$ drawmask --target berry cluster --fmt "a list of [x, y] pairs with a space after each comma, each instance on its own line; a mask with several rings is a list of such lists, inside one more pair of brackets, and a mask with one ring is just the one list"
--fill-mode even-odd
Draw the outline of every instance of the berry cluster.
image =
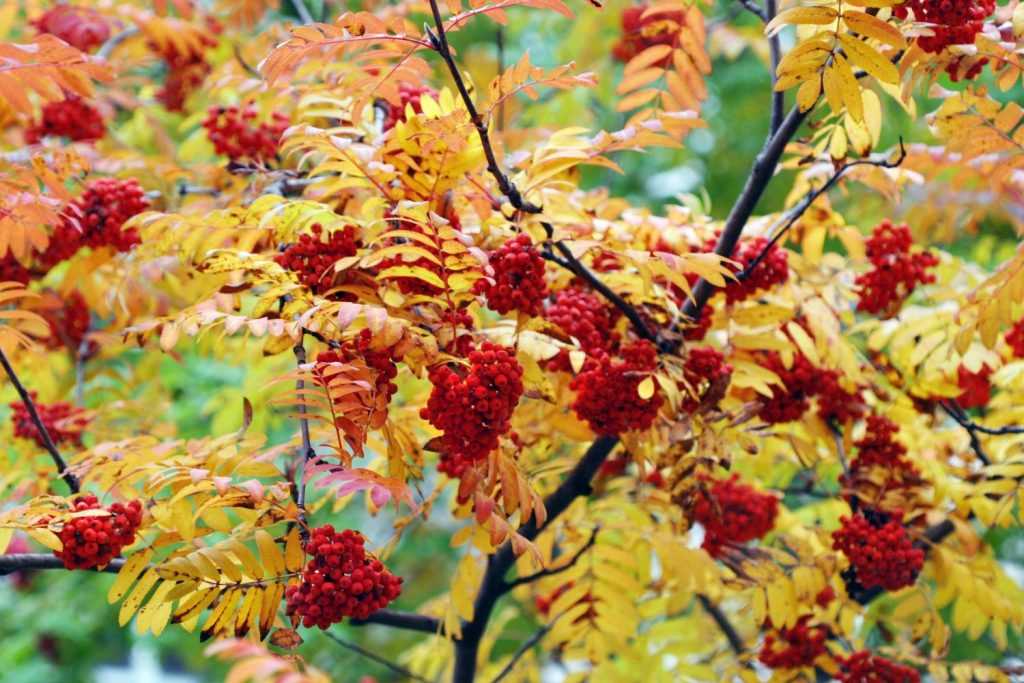
[[874, 471], [883, 473], [884, 485], [886, 489], [910, 488], [920, 482], [920, 474], [915, 465], [904, 457], [908, 450], [894, 438], [898, 431], [898, 426], [886, 417], [872, 414], [866, 418], [866, 435], [854, 443], [858, 450], [857, 456], [850, 462], [849, 473], [841, 477], [842, 484], [856, 489], [859, 482], [870, 479], [869, 474]]
[[102, 16], [93, 9], [66, 4], [58, 4], [31, 22], [39, 32], [53, 35], [85, 53], [105, 43], [110, 38], [110, 27]]
[[905, 20], [912, 10], [915, 21], [927, 23], [934, 35], [917, 38], [918, 45], [926, 52], [937, 53], [952, 45], [965, 45], [974, 43], [976, 35], [983, 30], [984, 20], [996, 10], [996, 0], [959, 0], [955, 2], [948, 0], [904, 0], [906, 1], [893, 9], [894, 15]]
[[329, 384], [332, 374], [327, 366], [331, 363], [348, 363], [357, 357], [362, 358], [365, 363], [375, 374], [375, 389], [378, 396], [382, 398], [382, 404], [386, 406], [399, 388], [394, 380], [397, 376], [398, 370], [393, 349], [371, 350], [372, 334], [369, 329], [363, 329], [351, 342], [336, 350], [331, 350], [317, 354], [314, 372], [325, 387]]
[[[79, 409], [66, 402], [58, 402], [51, 404], [44, 404], [34, 401], [36, 393], [32, 392], [32, 397], [41, 422], [55, 445], [66, 443], [78, 447], [82, 446], [82, 433], [87, 421]], [[15, 437], [35, 440], [41, 447], [45, 445], [41, 434], [33, 422], [27, 408], [21, 401], [9, 404], [13, 411], [12, 416]]]
[[770, 424], [775, 424], [799, 420], [810, 406], [809, 400], [817, 391], [819, 387], [817, 380], [820, 372], [804, 355], [798, 354], [794, 357], [792, 365], [787, 368], [779, 354], [775, 352], [767, 352], [761, 365], [779, 376], [784, 386], [772, 385], [772, 395], [769, 399], [762, 397], [762, 406], [758, 414], [762, 420]]
[[[622, 36], [613, 48], [612, 53], [615, 59], [621, 62], [628, 62], [647, 48], [657, 45], [674, 46], [680, 29], [685, 25], [685, 17], [682, 11], [661, 12], [645, 17], [644, 13], [651, 7], [647, 4], [630, 6], [624, 10], [621, 18]], [[670, 54], [652, 66], [666, 66], [671, 59]]]
[[767, 633], [758, 658], [764, 665], [774, 669], [793, 669], [812, 666], [817, 658], [826, 653], [826, 644], [829, 634], [827, 627], [819, 625], [813, 626], [809, 624], [811, 615], [803, 615], [793, 627], [780, 629], [775, 633]]
[[1019, 359], [1024, 357], [1024, 318], [1020, 319], [1005, 336], [1006, 342], [1010, 347], [1014, 357]]
[[282, 267], [295, 273], [299, 281], [315, 294], [323, 294], [335, 285], [336, 278], [333, 270], [336, 263], [341, 259], [354, 256], [358, 253], [358, 244], [355, 226], [349, 226], [330, 232], [324, 241], [323, 228], [320, 224], [313, 224], [310, 229], [312, 234], [302, 234], [296, 243], [290, 245], [275, 257], [275, 261]]
[[[126, 547], [134, 543], [136, 532], [142, 521], [142, 507], [139, 501], [133, 500], [126, 504], [114, 503], [106, 509], [109, 515], [76, 517], [68, 520], [64, 523], [59, 535], [63, 548], [53, 553], [62, 561], [67, 569], [88, 569], [105, 566]], [[102, 509], [94, 495], [84, 495], [75, 501], [73, 512]]]
[[840, 519], [842, 527], [833, 533], [833, 549], [844, 552], [850, 563], [850, 569], [843, 574], [850, 589], [861, 588], [866, 589], [880, 587], [888, 591], [895, 591], [914, 584], [924, 562], [924, 551], [914, 546], [902, 522], [902, 512], [898, 511], [888, 514], [870, 510]]
[[[167, 66], [168, 70], [163, 86], [156, 94], [156, 99], [170, 111], [183, 111], [186, 98], [202, 84], [208, 74], [212, 71], [212, 66], [205, 60], [204, 49], [216, 46], [217, 41], [210, 36], [202, 33], [200, 50], [187, 49], [181, 52], [173, 43], [168, 43], [159, 50], [160, 54]], [[214, 26], [214, 31], [219, 27]]]
[[271, 122], [254, 123], [259, 113], [255, 106], [250, 105], [243, 108], [236, 106], [225, 107], [219, 106], [210, 107], [203, 125], [207, 132], [207, 136], [218, 154], [224, 155], [233, 161], [248, 160], [265, 163], [275, 159], [281, 137], [289, 125], [289, 118], [279, 112], [273, 112]]
[[684, 389], [685, 397], [682, 408], [690, 413], [696, 410], [712, 388], [720, 384], [731, 375], [732, 369], [730, 365], [726, 363], [724, 355], [716, 350], [709, 347], [691, 347], [688, 352], [684, 367], [684, 377], [688, 386]]
[[[683, 331], [683, 338], [687, 341], [700, 341], [704, 339], [712, 324], [713, 312], [711, 305], [706, 303], [695, 320], [689, 320], [688, 325]], [[685, 306], [686, 294], [680, 289], [674, 285], [670, 289], [670, 294], [675, 296], [677, 303], [680, 307]], [[687, 273], [686, 277], [691, 289], [696, 285], [700, 278], [696, 273]]]
[[522, 233], [506, 241], [502, 246], [490, 254], [490, 264], [494, 272], [494, 279], [484, 278], [477, 281], [474, 287], [475, 293], [484, 295], [487, 300], [487, 306], [498, 313], [505, 314], [515, 310], [530, 316], [536, 316], [541, 313], [543, 302], [548, 293], [544, 275], [544, 262], [529, 235]]
[[452, 477], [460, 477], [467, 468], [486, 457], [498, 444], [500, 437], [510, 430], [510, 419], [523, 391], [523, 370], [515, 358], [515, 351], [489, 342], [485, 342], [468, 355], [470, 367], [464, 375], [445, 365], [432, 367], [429, 376], [433, 388], [427, 404], [421, 411], [421, 417], [443, 432], [441, 439], [443, 453], [438, 470]]
[[432, 98], [437, 98], [437, 92], [428, 86], [419, 86], [406, 82], [401, 82], [398, 87], [400, 101], [399, 105], [389, 105], [383, 125], [383, 131], [391, 130], [398, 122], [407, 120], [406, 108], [410, 106], [416, 114], [422, 113], [421, 98], [426, 95]]
[[648, 341], [640, 340], [622, 347], [619, 353], [620, 359], [616, 359], [603, 352], [599, 352], [587, 360], [582, 371], [570, 382], [570, 387], [578, 393], [572, 407], [579, 418], [587, 422], [593, 431], [599, 434], [614, 435], [629, 431], [648, 429], [652, 425], [663, 402], [661, 395], [657, 392], [647, 398], [641, 398], [638, 388], [642, 381], [650, 376], [657, 366], [657, 349]]
[[992, 384], [990, 379], [993, 369], [984, 364], [977, 372], [972, 372], [961, 364], [957, 368], [958, 378], [958, 384], [962, 391], [957, 398], [959, 405], [965, 409], [979, 408], [987, 405], [991, 398]]
[[144, 211], [149, 205], [141, 186], [136, 179], [122, 180], [111, 178], [103, 178], [88, 182], [85, 192], [71, 202], [68, 216], [54, 232], [47, 249], [40, 257], [40, 262], [47, 267], [51, 267], [62, 261], [70, 258], [82, 247], [97, 247], [110, 246], [120, 252], [128, 251], [140, 241], [137, 229], [122, 230], [123, 224], [130, 218]]
[[[765, 255], [758, 265], [742, 280], [730, 281], [725, 288], [728, 303], [733, 304], [747, 299], [759, 292], [764, 291], [785, 283], [789, 277], [788, 253], [776, 244], [771, 244], [767, 238], [759, 236], [741, 241], [730, 258], [739, 264], [732, 267], [735, 273], [743, 272], [767, 249]], [[706, 246], [708, 251], [712, 251], [718, 238], [708, 242]]]
[[850, 420], [857, 418], [863, 413], [865, 408], [861, 388], [856, 388], [852, 391], [845, 388], [841, 381], [842, 376], [839, 371], [831, 369], [820, 369], [815, 384], [818, 413], [822, 419], [843, 424]]
[[911, 253], [912, 237], [907, 225], [895, 226], [887, 219], [876, 227], [867, 242], [867, 256], [873, 265], [873, 269], [857, 277], [856, 283], [860, 296], [857, 310], [890, 317], [898, 313], [904, 302], [913, 292], [918, 284], [927, 284], [935, 281], [935, 276], [927, 270], [938, 265], [939, 259], [928, 251]]
[[47, 348], [54, 349], [67, 348], [73, 353], [78, 353], [80, 346], [90, 327], [91, 318], [89, 309], [82, 295], [76, 291], [72, 291], [61, 300], [59, 305], [44, 307], [37, 311], [47, 323], [50, 329], [50, 335], [45, 341]]
[[[423, 256], [409, 260], [400, 254], [381, 260], [378, 267], [382, 270], [395, 267], [413, 267], [420, 268], [435, 274], [443, 281], [447, 281], [447, 273], [439, 262], [444, 262], [445, 256], [441, 248], [440, 240], [433, 234], [430, 238], [434, 245], [424, 242], [417, 242], [417, 246], [432, 254], [436, 261]], [[417, 296], [435, 296], [443, 290], [417, 277], [392, 277], [402, 294]], [[396, 227], [421, 234], [425, 232], [422, 226], [417, 222], [399, 217], [390, 218], [396, 223]], [[448, 205], [443, 215], [449, 222], [451, 227], [457, 231], [461, 230], [461, 222], [456, 212]]]
[[380, 561], [368, 554], [364, 547], [365, 539], [357, 531], [347, 530], [337, 534], [331, 524], [313, 529], [304, 549], [310, 557], [303, 571], [301, 582], [286, 588], [286, 612], [296, 624], [300, 623], [307, 628], [315, 626], [325, 630], [345, 617], [365, 619], [397, 598], [401, 591], [402, 579], [391, 574]]
[[15, 257], [12, 252], [8, 251], [0, 261], [0, 282], [17, 282], [23, 284], [27, 284], [31, 278], [31, 272], [20, 262]]
[[[589, 355], [611, 350], [619, 338], [612, 328], [619, 312], [609, 309], [599, 297], [589, 291], [575, 287], [569, 287], [556, 293], [553, 301], [547, 308], [544, 314], [545, 319], [557, 326], [565, 333], [578, 341], [582, 350]], [[568, 352], [562, 352], [549, 361], [549, 369], [568, 372], [571, 368]]]
[[838, 683], [920, 683], [920, 674], [914, 669], [873, 654], [868, 651], [859, 651], [846, 658], [840, 658], [840, 671], [837, 677]]
[[98, 110], [80, 98], [72, 95], [62, 100], [45, 104], [42, 108], [42, 117], [40, 122], [25, 129], [25, 139], [28, 144], [38, 143], [42, 138], [50, 136], [67, 138], [72, 141], [93, 141], [102, 138], [105, 132], [105, 126], [102, 116]]
[[773, 495], [761, 493], [749, 485], [739, 483], [737, 474], [726, 480], [714, 480], [703, 474], [700, 478], [704, 485], [699, 488], [691, 509], [691, 519], [703, 525], [705, 533], [702, 547], [713, 557], [719, 557], [727, 547], [742, 544], [762, 537], [773, 529], [778, 510], [778, 499]]

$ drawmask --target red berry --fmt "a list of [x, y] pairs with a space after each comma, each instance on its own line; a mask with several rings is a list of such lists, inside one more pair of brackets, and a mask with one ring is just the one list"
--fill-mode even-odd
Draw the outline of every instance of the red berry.
[[825, 626], [809, 626], [810, 614], [801, 617], [793, 627], [780, 629], [776, 632], [767, 634], [758, 659], [765, 665], [774, 669], [793, 669], [812, 666], [817, 658], [826, 653], [826, 642], [830, 633]]
[[[45, 404], [34, 401], [40, 420], [56, 446], [65, 443], [78, 447], [82, 447], [82, 433], [88, 421], [81, 410], [65, 402]], [[24, 403], [19, 401], [9, 404], [13, 411], [12, 418], [15, 437], [35, 440], [39, 446], [44, 447], [43, 437], [32, 420]], [[30, 395], [35, 399], [35, 392]]]
[[778, 510], [778, 499], [773, 495], [761, 493], [749, 485], [739, 483], [737, 474], [726, 480], [715, 480], [703, 474], [700, 478], [705, 485], [699, 488], [691, 510], [691, 519], [703, 525], [705, 535], [702, 547], [713, 557], [719, 557], [728, 547], [742, 544], [762, 537], [773, 529]]
[[99, 111], [77, 96], [69, 95], [64, 100], [46, 103], [42, 108], [42, 117], [40, 122], [29, 127], [25, 133], [26, 142], [33, 145], [48, 136], [67, 138], [72, 141], [93, 141], [102, 138], [105, 133], [105, 124]]
[[24, 285], [28, 283], [31, 278], [31, 272], [20, 262], [15, 258], [12, 252], [8, 251], [0, 260], [0, 282], [17, 282]]
[[[613, 330], [614, 321], [619, 317], [618, 311], [610, 308], [596, 295], [588, 291], [574, 287], [569, 287], [556, 293], [553, 301], [544, 312], [545, 319], [556, 325], [566, 334], [576, 339], [584, 352], [589, 355], [611, 350], [618, 343], [618, 336]], [[571, 366], [568, 352], [562, 352], [547, 363], [552, 370], [569, 371]]]
[[486, 296], [488, 308], [505, 315], [514, 310], [535, 317], [541, 313], [543, 301], [547, 296], [547, 285], [544, 278], [544, 261], [534, 246], [531, 237], [524, 233], [507, 241], [490, 255], [490, 265], [494, 273], [493, 279], [489, 278], [480, 279], [475, 283], [474, 292]]
[[[61, 551], [55, 551], [55, 556], [61, 559], [67, 569], [87, 569], [104, 566], [120, 554], [123, 548], [135, 543], [135, 534], [142, 521], [142, 507], [140, 501], [134, 500], [126, 504], [116, 503], [107, 508], [108, 516], [86, 516], [69, 519], [64, 524], [59, 534], [63, 547]], [[85, 495], [77, 498], [74, 504], [74, 512], [101, 508], [95, 495]]]
[[426, 95], [432, 98], [437, 98], [437, 92], [428, 86], [417, 86], [403, 81], [398, 87], [400, 102], [396, 105], [389, 104], [388, 112], [383, 124], [383, 131], [391, 130], [400, 121], [406, 121], [406, 108], [410, 105], [416, 114], [422, 113], [421, 102], [422, 96]]
[[335, 264], [341, 259], [354, 256], [359, 252], [355, 226], [349, 226], [327, 233], [325, 242], [323, 227], [319, 224], [313, 224], [311, 228], [311, 234], [302, 234], [296, 243], [290, 245], [275, 257], [275, 261], [283, 267], [295, 273], [299, 281], [315, 294], [325, 293], [337, 284], [338, 276], [334, 271]]
[[1005, 340], [1010, 347], [1015, 358], [1024, 358], [1024, 318], [1021, 318], [1011, 329], [1006, 335]]
[[664, 398], [657, 391], [649, 398], [641, 398], [638, 387], [657, 368], [657, 348], [647, 340], [640, 340], [625, 346], [619, 351], [619, 358], [614, 358], [602, 352], [588, 359], [581, 373], [571, 381], [570, 387], [578, 393], [572, 406], [578, 417], [587, 422], [597, 434], [616, 435], [624, 432], [647, 429], [652, 425]]
[[[89, 330], [91, 321], [90, 312], [82, 295], [76, 291], [72, 291], [60, 299], [56, 299], [53, 306], [40, 307], [37, 311], [46, 321], [50, 329], [50, 335], [45, 341], [47, 348], [52, 349], [66, 348], [73, 353], [77, 354], [82, 342]], [[95, 351], [95, 344], [90, 344], [87, 354]]]
[[840, 671], [837, 677], [838, 683], [920, 683], [920, 674], [911, 668], [873, 654], [868, 651], [859, 651], [846, 658], [840, 658]]
[[57, 4], [42, 15], [30, 22], [42, 33], [52, 34], [83, 52], [88, 52], [106, 42], [110, 36], [110, 27], [104, 17], [94, 10], [90, 8], [64, 4]]
[[833, 549], [844, 552], [850, 563], [850, 572], [844, 576], [850, 586], [867, 589], [880, 587], [888, 591], [895, 591], [914, 584], [924, 563], [924, 551], [914, 546], [902, 522], [902, 513], [898, 511], [888, 514], [869, 509], [841, 519], [841, 528], [832, 533]]
[[958, 368], [958, 384], [963, 392], [956, 398], [959, 405], [966, 409], [985, 407], [991, 399], [992, 384], [990, 379], [993, 369], [984, 364], [977, 372], [972, 372], [961, 364]]
[[691, 347], [688, 352], [684, 367], [684, 377], [688, 386], [684, 387], [685, 397], [682, 408], [688, 412], [693, 412], [699, 407], [703, 399], [712, 387], [724, 381], [730, 376], [732, 369], [730, 365], [726, 363], [723, 354], [709, 347]]
[[905, 225], [895, 226], [887, 219], [876, 227], [867, 242], [867, 255], [873, 266], [872, 270], [857, 277], [855, 282], [860, 294], [857, 310], [889, 317], [895, 315], [919, 284], [927, 284], [935, 281], [935, 276], [927, 271], [940, 263], [935, 255], [927, 251], [911, 253], [912, 239], [909, 228]]
[[905, 0], [905, 2], [893, 9], [894, 15], [903, 19], [908, 18], [912, 10], [915, 21], [927, 24], [933, 35], [917, 37], [917, 43], [925, 52], [938, 53], [952, 45], [969, 45], [975, 43], [975, 36], [983, 31], [984, 20], [996, 10], [996, 0]]
[[[735, 273], [744, 272], [767, 249], [765, 257], [748, 274], [743, 280], [729, 281], [725, 288], [727, 303], [732, 304], [745, 300], [758, 293], [785, 283], [789, 275], [787, 252], [776, 244], [770, 246], [767, 238], [760, 236], [743, 240], [737, 246], [730, 258], [739, 264], [732, 267]], [[717, 241], [717, 238], [706, 243], [706, 251], [712, 251]]]
[[232, 161], [245, 160], [266, 163], [275, 159], [281, 137], [289, 125], [289, 118], [278, 112], [274, 112], [270, 122], [253, 123], [258, 111], [251, 104], [243, 109], [236, 106], [224, 107], [216, 106], [210, 107], [203, 125], [217, 153], [229, 157]]

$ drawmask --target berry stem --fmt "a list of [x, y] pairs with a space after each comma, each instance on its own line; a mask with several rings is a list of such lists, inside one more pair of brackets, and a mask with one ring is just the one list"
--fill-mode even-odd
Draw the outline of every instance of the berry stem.
[[73, 493], [78, 493], [81, 488], [77, 477], [68, 470], [66, 463], [58, 450], [40, 417], [34, 402], [30, 395], [21, 382], [5, 353], [0, 349], [0, 362], [15, 388], [42, 440], [44, 448], [48, 451], [61, 477], [67, 484]]

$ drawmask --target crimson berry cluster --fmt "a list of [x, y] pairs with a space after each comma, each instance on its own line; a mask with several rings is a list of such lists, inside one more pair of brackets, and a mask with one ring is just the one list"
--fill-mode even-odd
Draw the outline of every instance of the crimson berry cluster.
[[233, 161], [246, 159], [264, 163], [272, 161], [276, 156], [281, 137], [289, 125], [289, 118], [280, 112], [273, 112], [271, 120], [255, 124], [259, 113], [254, 105], [244, 107], [232, 106], [227, 107], [215, 106], [210, 107], [203, 125], [217, 153], [226, 156]]
[[732, 368], [726, 361], [722, 353], [709, 347], [691, 347], [688, 351], [684, 367], [684, 377], [689, 387], [686, 392], [682, 407], [686, 412], [693, 412], [698, 408], [707, 392], [712, 386], [725, 380], [732, 373]]
[[[205, 60], [204, 50], [216, 46], [217, 41], [206, 34], [202, 34], [200, 49], [187, 49], [182, 51], [172, 43], [167, 44], [158, 50], [168, 69], [162, 88], [157, 92], [155, 97], [169, 111], [183, 111], [186, 98], [201, 85], [213, 67]], [[219, 32], [220, 27], [214, 23], [210, 26], [215, 32]]]
[[850, 516], [841, 518], [841, 528], [833, 532], [833, 549], [843, 552], [849, 560], [851, 567], [842, 574], [851, 593], [861, 589], [881, 588], [888, 591], [895, 591], [914, 584], [923, 566], [924, 550], [915, 547], [902, 523], [902, 511], [888, 513], [867, 509]]
[[451, 477], [460, 477], [473, 464], [482, 460], [497, 447], [500, 437], [510, 430], [510, 419], [523, 391], [523, 370], [515, 358], [515, 350], [486, 342], [467, 356], [471, 367], [463, 374], [446, 365], [439, 365], [430, 369], [429, 378], [433, 388], [427, 404], [421, 411], [420, 416], [441, 431], [442, 456], [438, 469]]
[[[611, 309], [596, 295], [589, 291], [576, 287], [568, 287], [557, 292], [544, 314], [545, 319], [557, 326], [566, 334], [576, 339], [584, 352], [588, 355], [611, 351], [618, 342], [618, 334], [612, 330], [619, 313]], [[571, 365], [568, 351], [562, 351], [548, 362], [549, 369], [557, 371], [571, 371]]]
[[737, 474], [725, 480], [715, 480], [707, 475], [701, 475], [700, 479], [703, 485], [698, 489], [691, 510], [691, 519], [704, 527], [705, 534], [702, 547], [713, 557], [720, 557], [727, 548], [761, 538], [773, 529], [778, 510], [778, 499], [773, 495], [762, 493], [750, 486], [739, 482]]
[[1011, 350], [1015, 358], [1024, 358], [1024, 318], [1021, 318], [1011, 329], [1006, 335], [1005, 339]]
[[657, 392], [647, 398], [642, 398], [638, 390], [639, 384], [657, 368], [657, 348], [647, 340], [639, 340], [622, 347], [619, 352], [620, 358], [614, 358], [603, 352], [598, 352], [587, 360], [580, 374], [572, 379], [570, 387], [578, 393], [572, 406], [578, 417], [588, 423], [593, 431], [599, 434], [614, 435], [629, 431], [648, 429], [652, 425], [663, 402], [661, 395]]
[[[109, 515], [76, 517], [66, 521], [59, 534], [63, 546], [62, 550], [53, 552], [62, 561], [67, 569], [88, 569], [105, 566], [126, 547], [134, 543], [136, 532], [142, 521], [142, 506], [138, 500], [132, 500], [126, 504], [114, 503], [106, 509]], [[95, 495], [83, 495], [75, 501], [73, 512], [102, 509]]]
[[[734, 273], [745, 272], [763, 252], [767, 250], [761, 262], [741, 280], [730, 281], [725, 288], [728, 303], [733, 304], [747, 299], [761, 291], [768, 290], [787, 281], [789, 273], [787, 252], [776, 244], [771, 244], [767, 238], [760, 236], [740, 241], [730, 259], [740, 264], [732, 267]], [[708, 251], [713, 250], [718, 238], [707, 243]]]
[[810, 625], [811, 615], [803, 615], [793, 627], [779, 629], [776, 633], [767, 633], [758, 658], [764, 665], [774, 669], [793, 669], [812, 666], [817, 658], [826, 653], [826, 642], [830, 634], [828, 628], [822, 625]]
[[962, 391], [957, 398], [958, 404], [963, 408], [968, 409], [984, 407], [988, 404], [991, 398], [992, 384], [990, 379], [993, 369], [984, 364], [976, 373], [971, 371], [961, 364], [958, 368], [958, 384]]
[[[656, 45], [674, 46], [680, 29], [685, 23], [685, 15], [682, 11], [661, 12], [644, 17], [644, 15], [651, 5], [644, 4], [627, 7], [621, 15], [622, 33], [621, 37], [612, 50], [613, 57], [620, 62], [627, 62], [646, 49]], [[671, 61], [671, 54], [653, 64], [653, 66], [665, 66]]]
[[857, 456], [850, 462], [849, 473], [841, 477], [841, 481], [845, 486], [856, 487], [858, 482], [864, 479], [871, 479], [867, 475], [873, 471], [883, 473], [884, 485], [886, 489], [910, 488], [920, 483], [920, 474], [914, 464], [905, 457], [908, 449], [895, 439], [899, 427], [894, 422], [883, 416], [872, 414], [867, 417], [865, 435], [854, 444], [858, 450]]
[[25, 132], [26, 143], [37, 144], [42, 138], [50, 136], [67, 138], [73, 141], [93, 141], [102, 138], [105, 133], [105, 126], [102, 116], [98, 110], [77, 96], [71, 95], [62, 100], [45, 104], [42, 108], [41, 121], [27, 128]]
[[322, 224], [315, 224], [310, 227], [311, 234], [302, 234], [296, 243], [289, 245], [274, 260], [284, 268], [295, 273], [299, 281], [315, 294], [322, 294], [334, 286], [336, 278], [333, 270], [336, 263], [341, 259], [354, 256], [358, 253], [358, 241], [355, 226], [346, 226], [342, 229], [331, 231], [324, 241], [324, 230]]
[[149, 205], [144, 192], [136, 179], [123, 180], [112, 178], [102, 178], [89, 181], [84, 192], [71, 202], [67, 217], [54, 231], [47, 249], [40, 257], [40, 262], [48, 268], [72, 257], [80, 248], [109, 246], [120, 252], [126, 252], [141, 241], [136, 229], [122, 230], [123, 224], [130, 218], [146, 210]]
[[31, 278], [31, 271], [24, 265], [16, 259], [12, 252], [8, 251], [0, 261], [0, 282], [17, 282], [23, 284], [27, 284]]
[[432, 98], [437, 98], [437, 92], [428, 86], [420, 86], [406, 82], [402, 82], [398, 86], [400, 101], [398, 105], [389, 105], [383, 124], [383, 131], [391, 130], [398, 122], [406, 120], [406, 110], [409, 105], [417, 115], [422, 113], [421, 98], [426, 95]]
[[316, 626], [324, 630], [346, 617], [364, 619], [396, 599], [401, 592], [402, 578], [392, 575], [380, 561], [368, 554], [364, 548], [365, 538], [359, 533], [350, 529], [337, 533], [330, 524], [313, 529], [303, 549], [310, 557], [303, 571], [300, 583], [288, 586], [286, 590], [286, 612], [296, 624], [300, 623], [307, 628]]
[[837, 677], [838, 683], [920, 683], [920, 675], [916, 670], [863, 650], [855, 652], [847, 658], [840, 659], [840, 671]]
[[933, 35], [922, 36], [917, 39], [918, 44], [925, 52], [938, 53], [952, 45], [965, 45], [974, 43], [976, 35], [983, 30], [984, 20], [996, 10], [996, 0], [905, 0], [903, 4], [893, 8], [894, 15], [902, 19], [907, 19], [911, 10], [916, 21], [928, 23]]
[[772, 397], [761, 398], [762, 404], [758, 416], [770, 425], [799, 420], [810, 407], [810, 399], [817, 397], [817, 413], [825, 420], [834, 419], [842, 423], [861, 414], [864, 408], [860, 389], [850, 391], [842, 386], [840, 373], [835, 370], [815, 367], [803, 354], [796, 354], [790, 367], [786, 367], [780, 355], [775, 351], [764, 354], [761, 365], [776, 374], [782, 382], [782, 386], [772, 385]]
[[368, 367], [375, 372], [375, 389], [385, 405], [390, 402], [391, 397], [397, 392], [398, 387], [394, 380], [397, 376], [398, 370], [393, 348], [378, 350], [371, 350], [372, 334], [369, 329], [363, 329], [353, 340], [340, 348], [322, 352], [317, 355], [314, 372], [325, 387], [329, 384], [333, 374], [329, 369], [330, 363], [349, 363], [356, 358], [362, 358]]
[[50, 335], [45, 341], [47, 348], [54, 349], [65, 347], [76, 354], [90, 327], [91, 321], [91, 314], [82, 295], [77, 291], [72, 291], [62, 297], [60, 306], [42, 308], [37, 311], [47, 323], [50, 329]]
[[[79, 409], [67, 402], [59, 402], [48, 404], [36, 402], [34, 391], [31, 395], [41, 422], [55, 445], [66, 443], [78, 447], [82, 446], [82, 432], [85, 421]], [[12, 420], [16, 437], [34, 440], [41, 447], [45, 446], [42, 435], [35, 425], [24, 403], [19, 401], [9, 404], [12, 411]]]
[[548, 296], [547, 284], [544, 277], [545, 269], [543, 259], [535, 247], [529, 235], [522, 233], [508, 240], [490, 255], [490, 264], [494, 273], [493, 279], [487, 278], [477, 280], [474, 286], [474, 291], [485, 296], [489, 308], [501, 314], [506, 314], [515, 310], [530, 316], [536, 316], [541, 313], [544, 299]]
[[31, 22], [39, 32], [53, 35], [84, 52], [88, 52], [106, 42], [110, 36], [110, 27], [104, 17], [93, 9], [67, 4], [57, 4]]
[[871, 270], [857, 277], [855, 283], [859, 291], [860, 299], [857, 306], [859, 311], [891, 317], [896, 314], [918, 285], [935, 282], [935, 276], [927, 271], [940, 263], [935, 255], [927, 251], [911, 253], [912, 237], [908, 225], [894, 226], [891, 221], [885, 220], [874, 228], [872, 236], [867, 240], [867, 256], [873, 265]]

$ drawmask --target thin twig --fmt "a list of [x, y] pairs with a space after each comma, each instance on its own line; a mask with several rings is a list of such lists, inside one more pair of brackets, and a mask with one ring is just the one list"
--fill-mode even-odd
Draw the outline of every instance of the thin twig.
[[423, 677], [390, 661], [387, 659], [352, 642], [343, 639], [333, 633], [327, 631], [323, 631], [326, 636], [337, 644], [379, 664], [387, 668], [392, 672], [411, 680], [419, 681], [423, 683], [430, 683], [429, 679]]
[[549, 623], [542, 626], [538, 629], [517, 648], [509, 661], [496, 676], [492, 679], [491, 683], [498, 683], [512, 672], [517, 664], [525, 654], [547, 634], [556, 623], [568, 610], [558, 613]]
[[996, 428], [987, 427], [972, 421], [964, 410], [955, 400], [947, 401], [948, 405], [943, 405], [944, 408], [952, 407], [956, 414], [950, 414], [957, 422], [967, 430], [993, 436], [1020, 434], [1024, 434], [1024, 426], [1007, 426]]
[[259, 79], [263, 78], [261, 73], [244, 59], [239, 45], [235, 44], [233, 47], [233, 53], [236, 60], [243, 69], [245, 71], [254, 77]]
[[696, 597], [706, 612], [711, 616], [727, 639], [733, 652], [738, 655], [742, 654], [745, 649], [743, 640], [730, 621], [718, 605], [712, 602], [708, 596], [698, 593]]
[[34, 402], [30, 394], [22, 384], [4, 352], [0, 349], [0, 362], [19, 395], [29, 415], [43, 442], [44, 447], [50, 455], [61, 477], [67, 484], [73, 493], [78, 493], [80, 489], [78, 478], [68, 470], [66, 463], [54, 443], [46, 427], [41, 420]]
[[770, 20], [766, 16], [766, 12], [757, 3], [752, 0], [739, 0], [739, 2], [743, 7], [766, 23]]
[[[774, 135], [782, 124], [785, 104], [784, 99], [784, 92], [776, 89], [778, 67], [781, 61], [781, 50], [780, 33], [777, 32], [769, 38], [770, 75], [772, 87], [771, 92], [770, 134]], [[765, 9], [763, 18], [766, 23], [771, 21], [777, 14], [777, 0], [765, 0]]]
[[545, 568], [527, 576], [519, 577], [511, 582], [507, 582], [507, 590], [511, 590], [517, 587], [531, 583], [543, 578], [559, 574], [573, 567], [584, 554], [595, 544], [599, 529], [595, 529], [587, 541], [573, 556], [568, 562], [556, 567]]
[[291, 0], [291, 3], [297, 14], [303, 24], [311, 24], [315, 23], [313, 18], [302, 0]]
[[97, 52], [96, 56], [103, 59], [108, 59], [115, 49], [126, 40], [140, 33], [140, 30], [136, 27], [132, 27], [109, 38], [100, 48]]
[[[299, 423], [302, 445], [301, 450], [297, 455], [294, 479], [294, 498], [299, 511], [300, 534], [305, 538], [308, 533], [305, 521], [306, 488], [305, 475], [305, 467], [307, 462], [314, 457], [315, 453], [311, 445], [307, 408], [302, 397], [302, 393], [304, 389], [304, 381], [301, 377], [296, 380], [296, 390], [300, 401], [298, 408], [300, 416]], [[306, 350], [301, 340], [293, 349], [297, 363], [300, 367], [306, 363]]]
[[898, 167], [906, 158], [907, 153], [901, 136], [899, 146], [899, 151], [895, 159], [861, 159], [845, 164], [833, 173], [823, 185], [807, 193], [804, 198], [781, 218], [772, 228], [769, 233], [774, 235], [756, 257], [747, 267], [736, 276], [738, 280], [742, 281], [750, 277], [752, 273], [763, 261], [771, 250], [788, 232], [818, 198], [833, 188], [851, 168], [859, 166], [872, 166], [889, 169]]
[[[55, 569], [65, 569], [64, 561], [52, 554], [32, 553], [0, 555], [0, 576], [7, 575], [15, 572], [24, 571]], [[126, 561], [120, 557], [112, 560], [102, 569], [96, 571], [112, 573], [118, 572]]]
[[441, 622], [434, 617], [413, 613], [408, 613], [385, 609], [381, 609], [373, 613], [364, 619], [351, 619], [348, 623], [354, 626], [359, 626], [373, 624], [426, 633], [441, 633]]

